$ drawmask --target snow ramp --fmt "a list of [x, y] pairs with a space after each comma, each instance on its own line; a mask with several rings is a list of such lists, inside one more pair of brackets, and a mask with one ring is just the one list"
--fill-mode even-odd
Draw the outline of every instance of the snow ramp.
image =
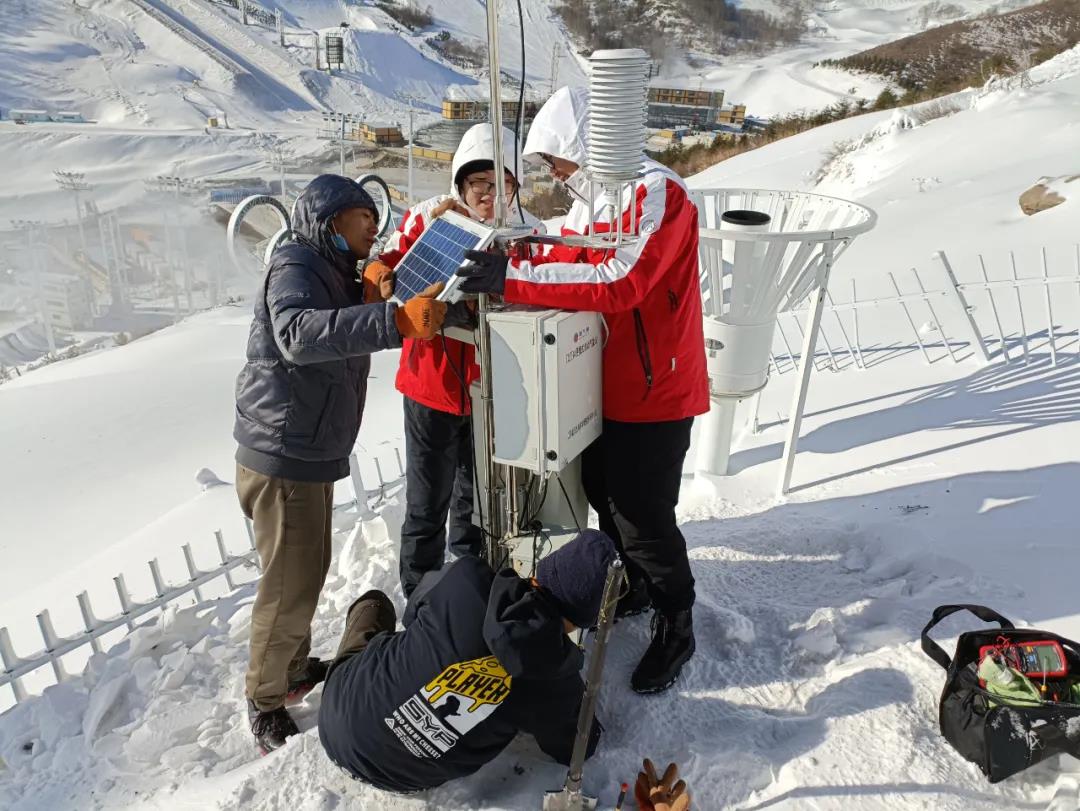
[[255, 101], [263, 109], [270, 112], [290, 110], [313, 111], [317, 107], [310, 98], [306, 98], [271, 71], [265, 69], [237, 47], [226, 44], [225, 34], [233, 41], [240, 41], [228, 23], [214, 15], [207, 18], [221, 25], [197, 24], [185, 11], [188, 5], [164, 0], [132, 0], [139, 8], [175, 34], [207, 55], [233, 76], [236, 89]]

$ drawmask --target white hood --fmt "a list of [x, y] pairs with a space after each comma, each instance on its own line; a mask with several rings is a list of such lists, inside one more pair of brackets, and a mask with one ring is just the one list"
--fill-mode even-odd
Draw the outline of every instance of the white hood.
[[[473, 126], [465, 132], [454, 156], [451, 167], [451, 184], [450, 195], [467, 210], [474, 219], [481, 220], [480, 215], [466, 204], [454, 181], [460, 169], [470, 162], [479, 160], [494, 161], [492, 133], [491, 123], [481, 123]], [[505, 169], [511, 172], [516, 180], [520, 183], [524, 173], [521, 151], [515, 149], [515, 140], [513, 131], [503, 127], [503, 160]], [[539, 226], [541, 222], [528, 212], [521, 209], [519, 201], [515, 198], [512, 203], [508, 202], [511, 220], [522, 219], [531, 226]]]
[[[492, 134], [492, 126], [488, 123], [481, 123], [473, 126], [465, 132], [453, 158], [451, 169], [451, 194], [456, 198], [460, 198], [454, 183], [460, 169], [470, 162], [479, 160], [494, 161], [494, 152]], [[503, 126], [502, 133], [503, 163], [505, 167], [519, 182], [523, 175], [523, 167], [520, 152], [515, 147], [514, 132]]]
[[523, 150], [526, 157], [535, 158], [541, 153], [570, 160], [582, 167], [586, 166], [588, 153], [589, 95], [585, 88], [562, 87], [552, 95], [538, 112], [532, 124]]

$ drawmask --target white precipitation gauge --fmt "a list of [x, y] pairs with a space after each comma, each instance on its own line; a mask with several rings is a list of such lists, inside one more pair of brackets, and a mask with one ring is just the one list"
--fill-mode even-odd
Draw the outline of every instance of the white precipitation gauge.
[[840, 199], [802, 192], [743, 189], [694, 189], [690, 194], [699, 210], [699, 245], [707, 366], [710, 383], [710, 410], [703, 420], [695, 469], [719, 477], [727, 474], [737, 402], [763, 389], [768, 379], [771, 347], [778, 313], [812, 295], [785, 451], [779, 492], [788, 492], [795, 452], [829, 276], [834, 262], [857, 236], [875, 227], [877, 216], [870, 208]]

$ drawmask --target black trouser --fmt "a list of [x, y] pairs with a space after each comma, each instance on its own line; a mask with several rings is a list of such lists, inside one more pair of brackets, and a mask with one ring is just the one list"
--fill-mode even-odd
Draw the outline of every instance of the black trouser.
[[667, 422], [633, 423], [604, 420], [602, 434], [583, 454], [582, 477], [588, 501], [598, 514], [600, 529], [611, 537], [626, 563], [629, 578], [645, 578], [654, 607], [668, 613], [690, 608], [694, 601], [694, 581], [687, 556], [685, 540], [676, 523], [675, 509], [678, 502], [683, 462], [689, 447], [693, 418]]
[[[469, 554], [479, 556], [482, 552], [482, 531], [472, 524], [473, 496], [473, 462], [471, 418], [439, 411], [404, 397], [406, 450], [406, 515], [401, 531], [400, 574], [403, 589], [407, 598], [426, 572], [440, 569], [444, 563], [447, 540], [455, 557]], [[449, 513], [449, 540], [446, 534]]]

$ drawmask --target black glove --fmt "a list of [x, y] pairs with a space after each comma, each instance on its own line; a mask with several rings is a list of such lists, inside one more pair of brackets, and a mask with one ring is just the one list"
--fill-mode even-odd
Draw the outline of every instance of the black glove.
[[457, 271], [457, 275], [464, 280], [458, 287], [462, 292], [471, 294], [488, 293], [502, 294], [504, 290], [508, 263], [508, 257], [501, 254], [470, 250], [465, 252], [467, 263], [462, 265]]
[[444, 327], [453, 327], [474, 328], [476, 320], [474, 314], [474, 303], [471, 299], [470, 301], [459, 301], [448, 305], [444, 322]]

